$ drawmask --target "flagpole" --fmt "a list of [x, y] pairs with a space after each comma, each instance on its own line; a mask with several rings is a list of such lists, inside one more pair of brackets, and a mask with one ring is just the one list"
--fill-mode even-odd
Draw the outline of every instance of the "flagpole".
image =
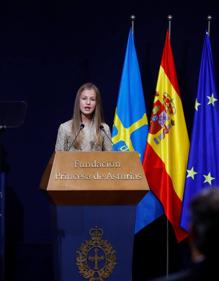
[[135, 15], [132, 15], [130, 16], [131, 20], [131, 25], [132, 31], [134, 34], [134, 27]]
[[169, 15], [167, 16], [168, 20], [168, 25], [169, 37], [171, 37], [171, 22], [173, 17], [171, 16], [173, 15]]
[[208, 15], [207, 19], [208, 21], [208, 34], [210, 38], [210, 28], [212, 17], [211, 15]]
[[[169, 271], [169, 222], [167, 217], [166, 219], [166, 276], [168, 279]], [[169, 38], [171, 38], [171, 29], [172, 17], [173, 19], [172, 15], [169, 14], [167, 17], [168, 21], [168, 26]], [[169, 197], [167, 193], [167, 200], [168, 202], [168, 197]]]

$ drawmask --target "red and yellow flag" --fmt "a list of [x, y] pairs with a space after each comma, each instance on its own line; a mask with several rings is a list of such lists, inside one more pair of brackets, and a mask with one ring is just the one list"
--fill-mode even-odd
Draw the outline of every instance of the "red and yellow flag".
[[170, 42], [169, 33], [167, 32], [159, 71], [155, 97], [153, 105], [153, 109], [150, 122], [150, 127], [143, 165], [150, 188], [158, 198], [162, 204], [166, 215], [168, 219], [173, 226], [178, 241], [182, 240], [188, 235], [180, 226], [180, 218], [186, 170], [189, 147], [189, 141], [178, 84], [177, 79], [173, 55]]

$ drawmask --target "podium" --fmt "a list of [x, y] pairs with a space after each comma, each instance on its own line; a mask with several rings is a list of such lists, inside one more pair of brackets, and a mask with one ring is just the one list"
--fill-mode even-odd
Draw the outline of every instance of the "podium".
[[42, 177], [40, 187], [45, 193], [51, 203], [51, 213], [54, 241], [54, 259], [55, 281], [81, 281], [85, 280], [92, 281], [105, 281], [103, 280], [116, 281], [123, 280], [132, 281], [132, 251], [134, 235], [135, 213], [135, 206], [142, 198], [148, 190], [148, 186], [139, 156], [136, 152], [56, 152], [52, 156], [46, 168]]

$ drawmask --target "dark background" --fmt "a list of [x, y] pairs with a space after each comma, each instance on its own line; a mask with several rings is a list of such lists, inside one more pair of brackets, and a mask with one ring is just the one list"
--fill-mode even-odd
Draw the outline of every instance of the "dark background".
[[[180, 1], [49, 1], [8, 1], [0, 4], [0, 100], [25, 100], [28, 105], [25, 121], [21, 127], [7, 130], [0, 137], [5, 150], [7, 183], [6, 200], [6, 280], [32, 281], [39, 280], [53, 280], [51, 235], [49, 205], [47, 200], [39, 189], [40, 178], [54, 148], [57, 131], [59, 124], [71, 118], [75, 93], [82, 83], [91, 81], [99, 87], [102, 93], [106, 122], [112, 127], [122, 69], [130, 24], [130, 15], [135, 13], [135, 42], [141, 73], [148, 116], [150, 117], [166, 30], [168, 27], [167, 14], [173, 14], [171, 38], [177, 73], [189, 134], [191, 130], [198, 77], [204, 34], [207, 27], [207, 15], [212, 15], [211, 34], [211, 41], [216, 73], [216, 82], [218, 86], [219, 64], [219, 7], [216, 1]], [[166, 261], [165, 257], [166, 249], [165, 218], [162, 218], [136, 235], [133, 264], [133, 281], [147, 280], [151, 277], [165, 273]], [[188, 249], [176, 244], [170, 226], [170, 271], [174, 271], [187, 265]]]

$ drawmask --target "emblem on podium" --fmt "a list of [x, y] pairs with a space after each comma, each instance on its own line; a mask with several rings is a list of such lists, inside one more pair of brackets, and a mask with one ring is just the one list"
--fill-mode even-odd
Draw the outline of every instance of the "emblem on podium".
[[116, 264], [116, 252], [108, 241], [102, 239], [103, 233], [103, 229], [96, 227], [89, 229], [90, 240], [86, 240], [81, 244], [80, 248], [76, 252], [76, 264], [79, 270], [79, 274], [84, 278], [90, 281], [103, 281], [111, 275], [113, 271]]

